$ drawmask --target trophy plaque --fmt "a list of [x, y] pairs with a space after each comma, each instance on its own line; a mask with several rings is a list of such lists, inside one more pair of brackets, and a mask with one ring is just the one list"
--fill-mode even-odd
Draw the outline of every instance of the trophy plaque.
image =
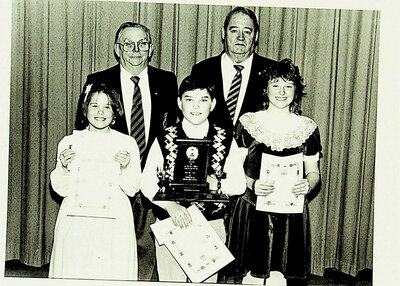
[[160, 189], [153, 199], [157, 200], [180, 201], [202, 201], [225, 202], [229, 200], [227, 196], [217, 191], [213, 191], [209, 190], [209, 185], [207, 181], [207, 170], [211, 140], [205, 139], [176, 139], [177, 150], [172, 178], [166, 176], [165, 170], [158, 172], [159, 183]]
[[171, 188], [182, 188], [187, 191], [199, 191], [207, 188], [207, 172], [208, 160], [209, 146], [211, 142], [210, 140], [190, 139], [177, 139], [178, 150], [176, 160], [175, 158], [174, 176], [172, 181], [170, 184]]

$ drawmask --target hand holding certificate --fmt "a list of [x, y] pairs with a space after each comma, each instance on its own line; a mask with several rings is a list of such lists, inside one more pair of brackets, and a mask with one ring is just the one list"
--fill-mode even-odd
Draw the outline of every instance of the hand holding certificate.
[[260, 176], [260, 181], [268, 182], [266, 184], [273, 182], [274, 190], [267, 195], [263, 196], [257, 196], [256, 209], [260, 211], [283, 213], [302, 213], [304, 204], [304, 195], [296, 195], [292, 193], [293, 188], [298, 181], [303, 178], [303, 154], [301, 153], [295, 155], [283, 157], [275, 156], [263, 153], [262, 158]]
[[[74, 193], [72, 203], [68, 215], [73, 216], [77, 216], [107, 218], [115, 219], [115, 210], [111, 209], [113, 195], [112, 194], [117, 186], [120, 169], [120, 164], [113, 159], [114, 155], [118, 153], [119, 149], [115, 147], [119, 145], [111, 138], [107, 134], [90, 132], [74, 131], [76, 140], [71, 147], [77, 154], [74, 160], [69, 164], [70, 174], [73, 179], [72, 181]], [[102, 145], [97, 143], [102, 141]]]
[[165, 245], [189, 278], [191, 282], [202, 282], [214, 274], [234, 259], [234, 258], [225, 245], [220, 239], [210, 224], [196, 206], [192, 205], [187, 209], [192, 219], [192, 223], [187, 227], [183, 228], [174, 225], [170, 218], [164, 220], [158, 221], [150, 226], [157, 240], [160, 245]]

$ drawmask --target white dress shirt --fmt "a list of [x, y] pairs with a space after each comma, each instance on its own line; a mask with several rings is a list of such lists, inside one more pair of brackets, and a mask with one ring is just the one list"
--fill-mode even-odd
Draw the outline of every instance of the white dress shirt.
[[244, 67], [241, 72], [242, 76], [241, 85], [239, 94], [235, 113], [234, 117], [233, 124], [235, 124], [238, 118], [239, 114], [244, 98], [249, 80], [252, 63], [254, 53], [247, 59], [243, 63], [237, 64], [231, 60], [227, 54], [223, 53], [221, 57], [221, 68], [223, 83], [223, 89], [225, 101], [227, 99], [230, 87], [233, 79], [237, 71], [234, 67], [234, 65], [240, 65]]
[[[151, 112], [151, 99], [149, 83], [148, 76], [148, 68], [146, 67], [141, 73], [137, 75], [140, 78], [139, 83], [139, 87], [141, 92], [142, 98], [142, 102], [144, 118], [145, 126], [145, 131], [146, 145], [149, 137], [150, 124]], [[130, 133], [131, 119], [131, 112], [133, 96], [134, 88], [135, 84], [131, 79], [132, 75], [125, 69], [120, 65], [121, 69], [121, 75], [120, 73], [121, 83], [121, 87], [124, 106], [126, 120], [128, 128], [128, 132]]]
[[186, 118], [183, 118], [182, 125], [182, 127], [187, 137], [195, 139], [202, 139], [206, 137], [209, 129], [209, 121], [207, 120], [198, 125], [194, 125], [189, 122]]

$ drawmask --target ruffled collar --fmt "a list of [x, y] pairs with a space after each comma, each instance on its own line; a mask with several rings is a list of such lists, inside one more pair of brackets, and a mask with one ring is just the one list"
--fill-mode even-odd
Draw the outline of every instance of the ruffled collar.
[[269, 147], [274, 151], [281, 151], [285, 149], [295, 148], [301, 146], [313, 133], [317, 127], [317, 124], [310, 118], [303, 116], [294, 116], [291, 120], [293, 123], [293, 128], [291, 128], [285, 133], [273, 131], [269, 128], [267, 123], [263, 120], [265, 111], [259, 111], [254, 113], [246, 113], [239, 119], [244, 129], [254, 138], [259, 142], [264, 144]]

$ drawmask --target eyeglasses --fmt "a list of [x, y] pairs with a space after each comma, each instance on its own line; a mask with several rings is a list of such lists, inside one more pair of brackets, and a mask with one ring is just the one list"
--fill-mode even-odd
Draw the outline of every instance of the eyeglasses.
[[127, 52], [135, 51], [138, 50], [142, 52], [148, 51], [150, 47], [150, 43], [146, 41], [140, 41], [136, 43], [134, 42], [117, 43], [117, 44], [122, 46], [124, 51]]

